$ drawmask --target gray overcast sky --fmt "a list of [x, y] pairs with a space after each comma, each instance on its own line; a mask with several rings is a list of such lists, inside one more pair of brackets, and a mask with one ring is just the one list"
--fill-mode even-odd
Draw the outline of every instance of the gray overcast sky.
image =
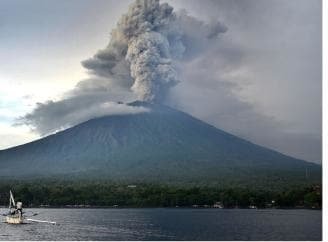
[[[296, 157], [321, 163], [321, 1], [317, 0], [246, 0], [173, 0], [167, 2], [177, 10], [186, 9], [189, 14], [204, 21], [219, 20], [227, 26], [228, 31], [221, 36], [217, 44], [212, 45], [196, 58], [181, 65], [180, 75], [181, 83], [172, 89], [167, 103], [227, 131], [257, 143]], [[17, 117], [33, 112], [37, 102], [44, 102], [48, 100], [58, 101], [81, 80], [88, 78], [88, 74], [80, 62], [94, 55], [98, 49], [104, 48], [108, 43], [111, 29], [114, 28], [121, 14], [126, 12], [131, 1], [87, 0], [54, 1], [46, 0], [2, 0], [0, 4], [0, 85], [0, 149], [30, 141], [40, 136], [23, 126], [13, 126]]]

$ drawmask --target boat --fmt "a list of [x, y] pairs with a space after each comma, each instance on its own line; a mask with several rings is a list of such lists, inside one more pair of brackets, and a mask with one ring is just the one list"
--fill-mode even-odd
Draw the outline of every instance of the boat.
[[19, 202], [15, 203], [14, 197], [12, 192], [10, 189], [9, 207], [9, 212], [6, 216], [6, 223], [11, 224], [21, 224], [24, 222], [23, 215], [22, 206], [22, 202]]
[[[26, 215], [27, 214], [23, 215], [22, 202], [19, 202], [15, 203], [14, 197], [12, 192], [10, 189], [9, 206], [9, 211], [7, 214], [3, 214], [1, 215], [6, 216], [6, 223], [11, 224], [21, 224], [25, 223], [25, 221], [31, 222], [44, 223], [54, 224], [56, 225], [57, 223], [52, 221], [40, 220], [28, 218], [27, 219]], [[37, 213], [33, 213], [33, 214], [29, 216], [35, 216], [39, 214]]]

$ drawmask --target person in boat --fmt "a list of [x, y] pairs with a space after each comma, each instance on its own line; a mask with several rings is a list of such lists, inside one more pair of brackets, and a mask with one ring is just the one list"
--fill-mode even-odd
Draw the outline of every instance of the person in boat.
[[17, 212], [21, 215], [23, 214], [22, 209], [22, 202], [17, 202], [16, 204], [16, 208]]
[[21, 215], [23, 214], [22, 209], [22, 202], [17, 202], [13, 210], [10, 211], [10, 215], [20, 214]]

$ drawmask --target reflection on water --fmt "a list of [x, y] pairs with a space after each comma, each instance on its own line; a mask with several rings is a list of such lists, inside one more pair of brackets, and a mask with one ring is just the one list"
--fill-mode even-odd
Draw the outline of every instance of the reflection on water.
[[[119, 240], [321, 240], [321, 211], [307, 210], [277, 210], [219, 209], [169, 209], [160, 208], [156, 209], [26, 209], [40, 214], [34, 218], [42, 220], [57, 221], [57, 225], [34, 223], [19, 225], [0, 224], [0, 240]], [[2, 209], [1, 214], [6, 211]]]

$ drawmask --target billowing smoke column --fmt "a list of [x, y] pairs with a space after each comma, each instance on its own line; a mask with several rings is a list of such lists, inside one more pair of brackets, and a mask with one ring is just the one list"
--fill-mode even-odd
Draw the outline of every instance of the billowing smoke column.
[[[61, 100], [55, 101], [51, 100], [37, 105], [34, 110], [19, 119], [17, 123], [30, 125], [42, 135], [60, 130], [93, 118], [118, 113], [137, 113], [147, 111], [122, 105], [113, 105], [118, 101], [131, 102], [137, 99], [149, 102], [155, 102], [159, 103], [165, 101], [168, 91], [178, 83], [178, 68], [216, 48], [218, 44], [217, 40], [220, 33], [226, 32], [227, 28], [216, 20], [206, 23], [192, 16], [188, 15], [186, 11], [174, 12], [172, 7], [165, 3], [161, 3], [157, 0], [137, 0], [130, 7], [127, 13], [121, 17], [116, 27], [112, 32], [110, 41], [107, 47], [99, 51], [91, 58], [82, 62], [82, 65], [90, 71], [90, 77], [77, 83], [76, 87], [66, 93]], [[179, 69], [179, 73], [184, 70]]]
[[[118, 23], [116, 28], [112, 31], [110, 43], [105, 49], [101, 50], [92, 58], [82, 62], [83, 66], [90, 70], [95, 74], [107, 77], [121, 81], [123, 85], [130, 85], [131, 90], [136, 94], [139, 100], [154, 102], [160, 102], [164, 99], [169, 88], [177, 84], [178, 80], [177, 72], [175, 66], [175, 61], [182, 57], [186, 49], [183, 40], [184, 35], [181, 17], [176, 15], [173, 11], [173, 8], [166, 3], [161, 4], [158, 0], [138, 0], [130, 6], [128, 13], [122, 16]], [[215, 37], [217, 33], [226, 31], [219, 22], [214, 28], [207, 26], [207, 33], [202, 34], [207, 38]], [[128, 75], [124, 72], [129, 69]]]

